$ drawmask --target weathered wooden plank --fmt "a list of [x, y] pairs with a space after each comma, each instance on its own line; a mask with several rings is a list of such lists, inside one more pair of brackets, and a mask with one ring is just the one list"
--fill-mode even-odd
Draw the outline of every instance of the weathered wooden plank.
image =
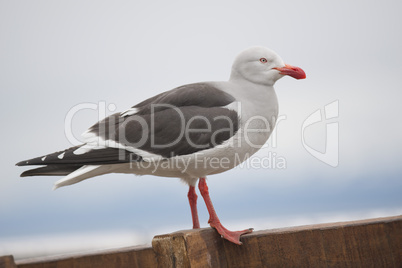
[[[341, 223], [322, 224], [261, 231], [246, 235], [241, 238], [243, 245], [239, 246], [221, 239], [214, 229], [207, 229], [183, 231], [155, 237], [153, 245], [158, 248], [158, 253], [163, 262], [159, 263], [160, 267], [180, 267], [176, 264], [186, 264], [182, 267], [397, 267], [401, 267], [400, 254], [401, 234], [402, 228], [394, 222], [402, 222], [402, 216], [379, 219], [375, 219]], [[171, 245], [180, 239], [180, 250]], [[176, 262], [185, 258], [185, 262]]]
[[402, 217], [401, 215], [401, 220], [397, 221], [393, 221], [385, 222], [384, 231], [385, 232], [387, 236], [388, 244], [392, 252], [393, 262], [395, 267], [402, 267]]
[[227, 256], [229, 267], [292, 267], [322, 267], [326, 265], [325, 258], [325, 254], [321, 240], [321, 235], [319, 230], [295, 230], [285, 229], [287, 230], [278, 229], [276, 230], [271, 230], [269, 236], [265, 230], [257, 232], [242, 237], [243, 245], [239, 247], [231, 244], [225, 241], [225, 253]]
[[216, 232], [216, 231], [210, 228], [203, 229], [182, 231], [164, 235], [155, 236], [152, 242], [152, 245], [157, 257], [158, 263], [158, 267], [226, 267], [226, 260], [224, 255], [220, 254], [223, 250], [223, 240]]
[[15, 268], [17, 267], [14, 261], [14, 260], [13, 256], [9, 255], [7, 256], [0, 256], [0, 268]]
[[[106, 267], [202, 267], [402, 267], [402, 216], [391, 217], [350, 222], [321, 224], [259, 231], [241, 237], [243, 245], [239, 246], [222, 239], [214, 229], [209, 228], [181, 231], [169, 234], [155, 236], [152, 242], [152, 247], [134, 247], [82, 255], [67, 256], [56, 258], [46, 258], [33, 260], [17, 261], [17, 266], [25, 268]], [[9, 256], [0, 258], [0, 268], [16, 267], [14, 266], [3, 266], [7, 263], [13, 264]]]
[[[186, 244], [190, 266], [193, 267], [226, 267], [227, 265], [225, 256], [219, 253], [225, 249], [223, 245], [224, 241], [216, 231], [210, 228], [206, 228], [198, 232], [193, 232], [192, 235], [186, 235]], [[215, 251], [211, 251], [210, 249], [216, 249]]]
[[[258, 239], [258, 236], [255, 235], [251, 236], [245, 236], [241, 237], [241, 242], [242, 240], [243, 245], [236, 245], [225, 240], [223, 240], [224, 250], [224, 254], [226, 258], [228, 268], [229, 267], [262, 267], [262, 259], [260, 255], [260, 247]], [[219, 236], [216, 238], [221, 239]]]
[[19, 268], [66, 268], [77, 267], [81, 268], [90, 267], [113, 267], [117, 268], [130, 267], [157, 267], [156, 257], [154, 251], [151, 247], [130, 247], [116, 250], [102, 251], [85, 255], [63, 256], [59, 257], [25, 260], [17, 262]]

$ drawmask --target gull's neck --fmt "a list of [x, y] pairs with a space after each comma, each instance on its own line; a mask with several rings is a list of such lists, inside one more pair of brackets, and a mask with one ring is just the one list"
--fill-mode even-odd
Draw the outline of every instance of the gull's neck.
[[[275, 81], [269, 81], [269, 83], [257, 83], [253, 81], [252, 81], [244, 76], [239, 72], [235, 69], [232, 69], [231, 74], [229, 80], [229, 82], [231, 82], [243, 84], [248, 82], [249, 83], [253, 85], [258, 85], [268, 87], [273, 87]], [[266, 82], [268, 82], [267, 80]]]

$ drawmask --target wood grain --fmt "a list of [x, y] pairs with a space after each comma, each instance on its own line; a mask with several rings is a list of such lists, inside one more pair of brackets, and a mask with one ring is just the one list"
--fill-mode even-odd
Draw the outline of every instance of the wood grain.
[[14, 261], [14, 260], [13, 256], [0, 256], [0, 268], [15, 268], [17, 267]]
[[[174, 233], [155, 236], [152, 242], [152, 247], [133, 247], [120, 249], [112, 251], [105, 251], [84, 255], [64, 256], [56, 258], [45, 258], [17, 261], [17, 267], [29, 268], [100, 267], [193, 267], [337, 267], [402, 267], [402, 216], [390, 217], [348, 222], [321, 224], [259, 231], [242, 236], [243, 245], [239, 246], [222, 239], [214, 229], [209, 228], [179, 231]], [[0, 268], [16, 267], [11, 256], [0, 257]]]
[[154, 251], [151, 247], [129, 247], [116, 250], [105, 251], [84, 255], [65, 256], [48, 258], [43, 258], [18, 261], [18, 268], [51, 268], [92, 267], [109, 267], [114, 268], [132, 267], [136, 268], [147, 267], [157, 267], [157, 264]]

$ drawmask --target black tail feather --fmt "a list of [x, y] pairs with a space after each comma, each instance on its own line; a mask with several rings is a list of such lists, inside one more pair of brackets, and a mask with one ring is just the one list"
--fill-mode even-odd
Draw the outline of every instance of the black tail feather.
[[81, 165], [49, 165], [47, 166], [41, 167], [33, 169], [28, 170], [24, 172], [20, 175], [21, 177], [34, 176], [65, 176], [76, 170], [81, 167], [83, 166]]
[[128, 163], [132, 161], [140, 161], [143, 159], [141, 157], [133, 153], [123, 149], [114, 148], [106, 147], [108, 148], [93, 149], [81, 154], [77, 154], [73, 153], [81, 146], [76, 146], [65, 150], [57, 152], [23, 161], [17, 163], [16, 166], [37, 165], [42, 165], [40, 166], [49, 165], [92, 165], [113, 164]]

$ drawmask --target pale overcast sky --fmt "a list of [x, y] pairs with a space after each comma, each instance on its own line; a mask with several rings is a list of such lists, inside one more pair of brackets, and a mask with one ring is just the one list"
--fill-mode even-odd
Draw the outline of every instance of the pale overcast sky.
[[[402, 214], [402, 166], [401, 88], [402, 4], [398, 1], [251, 1], [236, 3], [232, 1], [205, 1], [194, 4], [188, 1], [0, 1], [0, 72], [2, 139], [0, 194], [0, 254], [14, 254], [17, 258], [92, 248], [149, 243], [154, 235], [192, 227], [187, 198], [187, 187], [175, 179], [111, 174], [90, 179], [75, 185], [52, 191], [53, 184], [58, 178], [46, 177], [18, 178], [24, 168], [14, 166], [16, 162], [63, 149], [72, 145], [65, 133], [65, 119], [71, 109], [79, 105], [114, 105], [117, 111], [123, 111], [146, 98], [183, 84], [204, 81], [227, 80], [234, 57], [242, 50], [255, 44], [272, 48], [288, 63], [303, 68], [307, 74], [307, 80], [281, 79], [275, 86], [279, 101], [281, 120], [277, 126], [276, 137], [256, 156], [271, 163], [271, 168], [246, 165], [209, 178], [211, 196], [223, 223], [230, 228], [247, 228], [266, 229], [281, 226]], [[98, 120], [98, 111], [87, 109], [76, 113], [71, 122], [73, 134], [77, 137]], [[331, 123], [329, 143], [333, 159], [339, 159], [334, 168], [311, 155], [311, 151], [325, 152], [327, 136], [326, 128]], [[208, 216], [203, 201], [199, 199], [200, 226], [207, 227]], [[308, 117], [321, 108], [323, 121], [306, 126]], [[324, 106], [335, 103], [330, 110], [336, 113], [334, 118], [325, 119]], [[97, 244], [82, 246], [80, 238], [86, 234]], [[55, 240], [72, 247], [56, 249]], [[285, 169], [274, 165], [274, 161], [285, 161]], [[339, 127], [339, 137], [335, 135], [332, 127]], [[35, 245], [42, 241], [42, 247], [28, 245]], [[303, 122], [306, 127], [302, 138]]]

